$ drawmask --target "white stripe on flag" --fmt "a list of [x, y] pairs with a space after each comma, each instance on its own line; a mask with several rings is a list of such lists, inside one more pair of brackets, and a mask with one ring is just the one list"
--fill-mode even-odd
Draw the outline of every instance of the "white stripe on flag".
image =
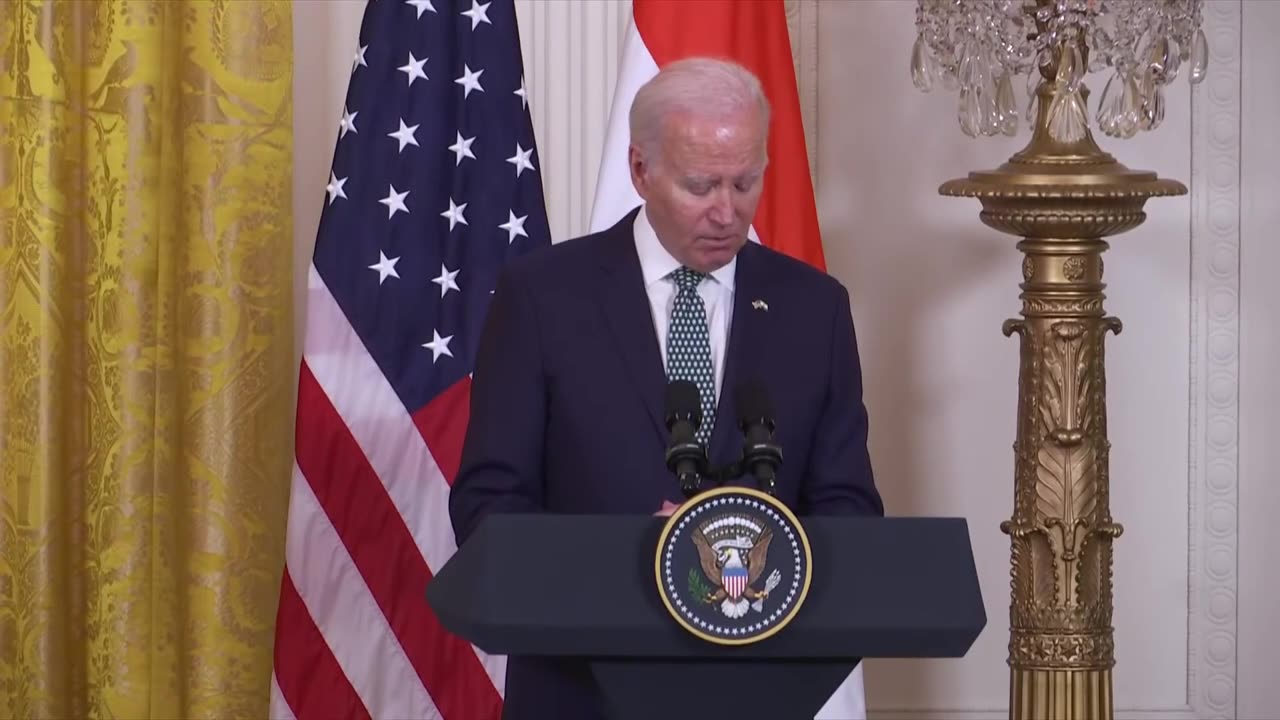
[[[371, 468], [377, 474], [432, 573], [438, 572], [457, 549], [448, 511], [449, 484], [401, 400], [366, 349], [313, 265], [308, 274], [307, 321], [304, 357], [315, 378], [365, 454]], [[503, 694], [505, 681], [505, 657], [489, 655], [472, 646], [498, 694]], [[431, 355], [423, 349], [424, 362]], [[424, 602], [423, 612], [430, 611]]]
[[291, 491], [288, 525], [290, 531], [286, 547], [286, 563], [299, 595], [342, 671], [373, 718], [439, 718], [439, 713], [338, 534], [301, 471], [295, 463]]
[[619, 62], [619, 70], [602, 152], [590, 223], [590, 231], [594, 232], [609, 228], [642, 201], [631, 182], [628, 166], [628, 149], [630, 141], [629, 112], [634, 97], [641, 85], [658, 73], [658, 67], [650, 52], [645, 46], [633, 19], [628, 25]]
[[[609, 116], [596, 184], [590, 221], [589, 232], [597, 232], [609, 228], [642, 202], [631, 181], [628, 150], [630, 145], [629, 112], [635, 96], [642, 85], [656, 75], [659, 69], [633, 19], [628, 24], [619, 61], [619, 70]], [[755, 243], [761, 242], [755, 228], [752, 224], [748, 229], [748, 238]]]
[[269, 720], [297, 720], [288, 704], [284, 699], [278, 684], [277, 676], [273, 671], [271, 679], [269, 715]]

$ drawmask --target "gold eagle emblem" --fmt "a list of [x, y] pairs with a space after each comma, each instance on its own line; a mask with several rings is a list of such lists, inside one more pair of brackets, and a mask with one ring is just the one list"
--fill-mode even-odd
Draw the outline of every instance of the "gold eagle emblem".
[[764, 573], [773, 532], [754, 519], [741, 515], [720, 515], [707, 521], [691, 533], [691, 539], [697, 549], [703, 574], [711, 585], [711, 589], [700, 599], [707, 604], [720, 603], [720, 610], [729, 618], [739, 618], [747, 614], [749, 608], [761, 613], [764, 601], [781, 580], [780, 572], [775, 569], [769, 576], [762, 588], [757, 589], [757, 584]]

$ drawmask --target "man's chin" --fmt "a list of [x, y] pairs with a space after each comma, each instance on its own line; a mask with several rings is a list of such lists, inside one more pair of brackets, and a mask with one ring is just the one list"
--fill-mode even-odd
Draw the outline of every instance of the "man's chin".
[[741, 248], [743, 243], [731, 239], [721, 243], [717, 241], [709, 241], [698, 250], [697, 261], [701, 267], [697, 268], [702, 272], [712, 272], [730, 263]]

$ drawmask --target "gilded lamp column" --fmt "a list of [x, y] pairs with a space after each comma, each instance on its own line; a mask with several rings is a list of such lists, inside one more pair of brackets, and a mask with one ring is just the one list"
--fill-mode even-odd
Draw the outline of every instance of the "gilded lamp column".
[[958, 120], [967, 135], [1017, 134], [1018, 120], [1011, 77], [1028, 71], [1030, 143], [1001, 167], [942, 184], [942, 195], [978, 198], [983, 224], [1017, 237], [1022, 254], [1021, 317], [1004, 322], [1005, 335], [1018, 334], [1020, 350], [1012, 517], [1000, 525], [1011, 543], [1011, 591], [1009, 641], [1010, 717], [1019, 720], [1110, 720], [1114, 715], [1112, 670], [1115, 664], [1112, 580], [1113, 543], [1123, 532], [1111, 513], [1104, 340], [1122, 327], [1104, 308], [1104, 255], [1109, 239], [1143, 223], [1147, 198], [1186, 194], [1183, 184], [1125, 166], [1097, 146], [1089, 127], [1085, 70], [1115, 69], [1099, 103], [1097, 124], [1106, 134], [1123, 138], [1158, 126], [1164, 115], [1163, 90], [1186, 60], [1193, 83], [1204, 77], [1207, 49], [1199, 25], [1200, 0], [1154, 0], [1116, 5], [1103, 0], [919, 0], [916, 25], [921, 33], [912, 54], [912, 79], [925, 92], [937, 82], [960, 89]]
[[1040, 123], [1029, 147], [999, 169], [944, 183], [942, 194], [978, 198], [983, 204], [982, 221], [995, 229], [1022, 237], [1022, 317], [1004, 322], [1004, 334], [1020, 336], [1013, 515], [1000, 526], [1010, 536], [1012, 591], [1009, 649], [1011, 717], [1022, 720], [1113, 717], [1112, 543], [1123, 531], [1110, 509], [1104, 347], [1107, 333], [1121, 331], [1121, 321], [1105, 314], [1103, 284], [1105, 238], [1136, 227], [1146, 218], [1142, 208], [1147, 198], [1186, 193], [1183, 184], [1126, 168], [1098, 149], [1089, 135], [1069, 146], [1053, 140]]

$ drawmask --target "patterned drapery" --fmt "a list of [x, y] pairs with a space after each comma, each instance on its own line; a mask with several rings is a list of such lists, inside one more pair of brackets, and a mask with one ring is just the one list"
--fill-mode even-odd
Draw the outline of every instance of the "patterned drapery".
[[0, 709], [14, 718], [251, 718], [266, 712], [292, 444], [292, 29], [289, 3], [252, 0], [0, 0]]

